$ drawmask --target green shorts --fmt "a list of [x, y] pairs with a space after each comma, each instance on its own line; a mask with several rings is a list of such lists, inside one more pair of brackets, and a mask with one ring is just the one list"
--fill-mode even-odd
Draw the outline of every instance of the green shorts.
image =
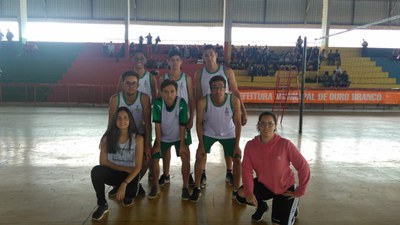
[[203, 139], [204, 147], [206, 153], [210, 153], [211, 147], [215, 142], [220, 142], [223, 147], [225, 156], [229, 156], [234, 158], [238, 158], [241, 156], [234, 155], [236, 140], [236, 138], [226, 139], [217, 139], [213, 138], [203, 135]]
[[[175, 149], [177, 157], [180, 157], [179, 151], [180, 147], [180, 139], [179, 141], [173, 142], [162, 142], [161, 140], [161, 152], [153, 154], [152, 157], [154, 159], [158, 159], [163, 158], [163, 157], [168, 150], [173, 146], [175, 147]], [[191, 134], [190, 135], [190, 130], [187, 130], [187, 137], [185, 140], [185, 145], [188, 146], [192, 143]]]

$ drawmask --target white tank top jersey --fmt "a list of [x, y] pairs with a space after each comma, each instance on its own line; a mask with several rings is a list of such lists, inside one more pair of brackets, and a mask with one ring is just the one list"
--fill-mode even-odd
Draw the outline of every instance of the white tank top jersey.
[[136, 142], [135, 137], [136, 139], [136, 134], [132, 134], [132, 138], [130, 148], [129, 147], [129, 141], [128, 139], [126, 143], [118, 143], [117, 149], [116, 153], [107, 153], [107, 157], [110, 162], [117, 165], [123, 166], [134, 167], [135, 165], [135, 158]]
[[162, 101], [161, 126], [161, 141], [170, 143], [173, 142], [180, 140], [180, 123], [179, 119], [180, 105], [181, 98], [177, 97], [174, 108], [170, 111], [168, 111], [164, 101]]
[[152, 102], [152, 98], [151, 83], [151, 75], [147, 70], [144, 75], [139, 80], [139, 86], [137, 90], [147, 95], [148, 95], [149, 99], [150, 99], [150, 103]]
[[145, 125], [143, 113], [143, 108], [141, 100], [142, 94], [139, 90], [138, 92], [137, 90], [136, 97], [133, 103], [129, 105], [125, 100], [122, 92], [119, 92], [118, 97], [118, 107], [127, 107], [130, 111], [132, 114], [138, 133], [143, 134], [144, 134], [145, 129]]
[[210, 95], [206, 95], [206, 108], [204, 114], [204, 120], [203, 124], [204, 132], [203, 134], [206, 136], [218, 139], [230, 139], [236, 137], [235, 130], [235, 126], [233, 122], [233, 113], [232, 98], [232, 94], [226, 92], [226, 98], [224, 103], [220, 106], [216, 106], [212, 101]]
[[219, 65], [218, 69], [216, 72], [212, 73], [209, 72], [206, 67], [203, 67], [201, 72], [201, 76], [200, 79], [202, 92], [203, 96], [204, 96], [211, 93], [209, 82], [211, 78], [218, 75], [223, 76], [226, 80], [226, 91], [228, 94], [229, 90], [229, 81], [225, 71], [224, 66]]
[[[176, 81], [178, 85], [177, 96], [183, 98], [186, 102], [188, 104], [189, 97], [188, 96], [188, 85], [187, 76], [185, 73], [181, 73], [180, 78], [177, 80]], [[165, 74], [163, 78], [165, 80], [170, 78], [169, 74]]]

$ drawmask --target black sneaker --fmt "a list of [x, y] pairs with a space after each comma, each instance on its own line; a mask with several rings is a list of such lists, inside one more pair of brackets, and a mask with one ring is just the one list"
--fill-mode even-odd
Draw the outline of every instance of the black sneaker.
[[186, 201], [190, 199], [190, 195], [189, 190], [188, 188], [182, 188], [182, 192], [181, 197], [182, 200]]
[[92, 220], [98, 221], [102, 220], [105, 215], [109, 212], [108, 205], [98, 205], [97, 209], [96, 209], [92, 215]]
[[235, 199], [236, 199], [237, 195], [238, 195], [238, 191], [237, 190], [233, 190], [232, 193], [232, 198]]
[[193, 178], [192, 173], [190, 173], [188, 185], [190, 186], [188, 187], [195, 187], [195, 182]]
[[232, 171], [228, 170], [226, 174], [226, 180], [225, 180], [229, 185], [233, 186], [234, 179]]
[[264, 201], [260, 201], [262, 202], [258, 202], [259, 205], [256, 211], [251, 217], [253, 222], [260, 222], [263, 218], [263, 214], [268, 210], [268, 206], [266, 202]]
[[142, 186], [142, 184], [139, 184], [139, 189], [137, 197], [145, 197], [146, 192], [145, 191]]
[[116, 195], [118, 191], [118, 187], [116, 186], [112, 186], [113, 188], [109, 191], [108, 196], [111, 200], [112, 199], [116, 198]]
[[192, 202], [196, 202], [198, 201], [200, 196], [201, 196], [201, 189], [199, 188], [194, 188], [191, 196], [190, 197], [190, 201]]
[[158, 189], [158, 188], [154, 186], [153, 188], [152, 186], [150, 193], [148, 194], [148, 198], [150, 199], [154, 199], [158, 197], [160, 193], [160, 189]]
[[122, 205], [126, 207], [134, 205], [133, 204], [133, 199], [128, 197], [125, 197], [122, 202]]
[[201, 181], [200, 186], [203, 190], [204, 189], [207, 183], [207, 179], [205, 171], [204, 170], [201, 176]]
[[166, 184], [170, 183], [170, 178], [169, 174], [168, 176], [163, 174], [160, 178], [159, 180], [159, 184], [160, 186], [164, 186]]
[[247, 203], [246, 198], [242, 197], [238, 194], [236, 194], [236, 202], [240, 205], [246, 205]]

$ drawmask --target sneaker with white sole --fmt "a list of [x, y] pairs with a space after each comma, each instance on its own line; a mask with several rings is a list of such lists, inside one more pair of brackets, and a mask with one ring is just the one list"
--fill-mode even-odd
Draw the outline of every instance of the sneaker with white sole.
[[108, 206], [107, 204], [105, 205], [98, 205], [97, 209], [96, 209], [92, 215], [92, 220], [98, 221], [102, 220], [105, 215], [109, 212]]

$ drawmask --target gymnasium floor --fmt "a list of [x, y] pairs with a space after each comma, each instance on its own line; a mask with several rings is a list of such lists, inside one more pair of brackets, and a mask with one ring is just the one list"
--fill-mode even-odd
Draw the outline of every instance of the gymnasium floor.
[[[121, 206], [120, 202], [109, 200], [110, 210], [109, 215], [100, 223], [91, 221], [91, 215], [96, 206], [96, 200], [90, 177], [90, 169], [98, 163], [98, 142], [106, 128], [107, 116], [107, 109], [103, 107], [22, 107], [0, 106], [0, 224], [24, 224], [28, 225], [69, 224], [144, 224], [176, 225], [197, 224], [235, 224], [239, 225], [252, 224], [250, 217], [254, 210], [253, 206], [241, 207], [231, 200], [231, 187], [225, 183], [225, 165], [220, 147], [215, 144], [207, 164], [208, 184], [198, 204], [180, 201], [181, 185], [180, 162], [174, 154], [171, 164], [171, 183], [163, 188], [160, 199], [152, 200], [146, 198], [136, 199], [133, 207], [127, 208]], [[348, 225], [391, 225], [400, 223], [400, 145], [399, 112], [304, 112], [303, 135], [298, 134], [299, 116], [292, 112], [285, 116], [282, 125], [278, 127], [278, 133], [294, 142], [310, 164], [312, 175], [306, 195], [300, 200], [300, 212], [296, 225], [331, 225], [335, 224]], [[242, 131], [241, 147], [256, 134], [255, 124], [257, 119], [258, 112], [250, 112], [248, 124]], [[193, 167], [197, 139], [193, 129], [194, 142], [191, 146]], [[257, 224], [270, 224], [270, 211], [264, 215], [264, 220]], [[146, 178], [143, 184], [148, 194], [149, 188]]]

